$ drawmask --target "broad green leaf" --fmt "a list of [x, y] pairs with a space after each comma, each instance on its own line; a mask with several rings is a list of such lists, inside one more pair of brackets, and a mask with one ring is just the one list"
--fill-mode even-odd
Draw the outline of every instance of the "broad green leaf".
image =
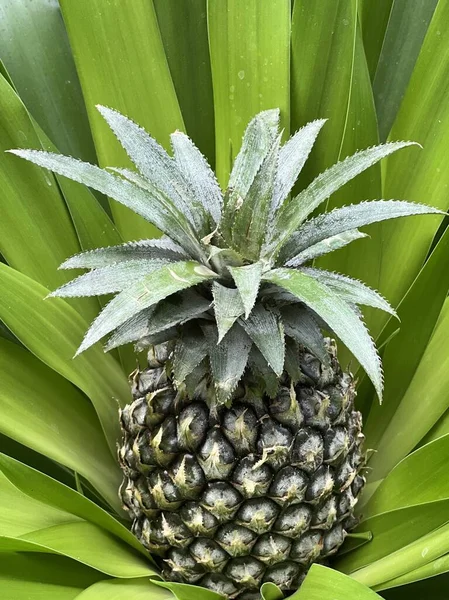
[[162, 588], [166, 588], [172, 592], [178, 600], [222, 600], [223, 596], [205, 588], [192, 585], [172, 582], [158, 581], [154, 580], [153, 583]]
[[[267, 249], [275, 253], [290, 237], [306, 218], [328, 198], [352, 179], [390, 154], [400, 149], [415, 144], [412, 142], [395, 142], [377, 146], [358, 152], [342, 161], [338, 162], [316, 177], [308, 187], [295, 197], [286, 202], [278, 213], [274, 225], [271, 242], [267, 245]], [[288, 247], [292, 242], [287, 242]], [[335, 231], [331, 235], [339, 233]]]
[[[95, 108], [96, 103], [114, 108], [140, 124], [163, 145], [168, 146], [169, 134], [176, 129], [183, 129], [183, 123], [159, 31], [153, 3], [145, 0], [137, 0], [124, 6], [122, 0], [111, 0], [105, 9], [103, 0], [61, 0], [60, 4], [82, 89], [100, 165], [129, 166], [126, 155]], [[152, 237], [156, 230], [122, 207], [112, 205], [115, 221], [124, 240]]]
[[[357, 14], [358, 0], [323, 0], [313, 3], [303, 0], [295, 1], [292, 18], [291, 49], [291, 99], [292, 129], [296, 129], [312, 120], [325, 118], [329, 119], [324, 132], [319, 138], [299, 178], [299, 189], [303, 188], [318, 174], [357, 150], [377, 143], [377, 125], [371, 85], [359, 28]], [[332, 206], [359, 201], [363, 197], [380, 197], [380, 168], [376, 167], [354, 181], [332, 199]]]
[[[426, 579], [412, 584], [381, 591], [382, 595], [385, 600], [410, 600], [410, 598], [421, 598], [430, 597], [434, 600], [446, 600], [449, 581], [449, 576], [447, 573], [439, 576], [434, 576], [430, 579]], [[426, 569], [434, 563], [430, 563], [422, 569]], [[438, 562], [444, 558], [442, 558], [433, 562]]]
[[154, 583], [147, 578], [139, 578], [131, 580], [113, 579], [98, 582], [76, 596], [76, 600], [169, 600], [174, 597], [171, 594], [155, 587]]
[[[449, 282], [440, 274], [449, 271], [449, 229], [447, 229], [423, 267], [399, 306], [400, 330], [387, 344], [382, 357], [385, 381], [385, 402], [381, 408], [373, 401], [369, 415], [365, 422], [364, 432], [367, 438], [368, 447], [377, 448], [384, 432], [400, 403], [416, 371], [430, 340], [449, 289]], [[398, 328], [397, 322], [390, 321], [378, 339], [379, 346]], [[364, 393], [366, 402], [372, 389], [365, 392], [366, 386], [358, 394]]]
[[318, 119], [309, 123], [297, 131], [281, 148], [279, 154], [278, 167], [275, 180], [271, 208], [274, 213], [282, 204], [292, 189], [300, 172], [304, 165], [319, 133], [326, 120], [322, 119]]
[[[246, 124], [260, 111], [279, 108], [281, 113], [281, 124], [288, 134], [289, 125], [290, 29], [291, 8], [289, 0], [274, 0], [262, 3], [257, 0], [248, 0], [243, 3], [238, 0], [226, 0], [219, 2], [208, 0], [208, 28], [214, 99], [216, 146], [216, 172], [222, 188], [227, 185], [232, 163], [238, 154]], [[250, 178], [254, 176], [253, 172], [247, 171]], [[239, 185], [236, 190], [242, 195]], [[234, 175], [231, 182], [237, 182]]]
[[51, 293], [50, 297], [68, 297], [91, 296], [103, 295], [122, 291], [137, 281], [168, 264], [177, 264], [165, 259], [136, 259], [95, 269], [78, 277], [72, 281], [62, 286], [55, 291]]
[[[27, 111], [9, 83], [0, 75], [0, 183], [2, 191], [0, 198], [0, 252], [8, 263], [47, 287], [55, 287], [67, 281], [67, 274], [58, 272], [56, 267], [69, 255], [78, 252], [80, 248], [76, 234], [56, 182], [52, 174], [27, 164], [4, 152], [15, 146], [27, 146], [41, 149], [41, 145]], [[98, 303], [95, 299], [87, 301], [74, 301], [73, 305], [88, 318], [93, 318], [98, 311]]]
[[[95, 412], [85, 397], [66, 380], [37, 359], [29, 352], [16, 344], [0, 339], [0, 377], [2, 384], [0, 391], [0, 406], [2, 417], [0, 424], [0, 431], [5, 434], [75, 471], [86, 478], [111, 505], [119, 509], [117, 490], [120, 480], [120, 472], [117, 464], [110, 453]], [[32, 382], [32, 392], [30, 392], [30, 382]]]
[[395, 0], [380, 0], [373, 4], [370, 0], [361, 0], [358, 4], [358, 8], [368, 69], [372, 80], [374, 79], [385, 34], [387, 28], [392, 6]]
[[260, 591], [262, 600], [283, 600], [284, 596], [281, 590], [274, 584], [270, 582], [267, 582], [261, 585]]
[[49, 291], [24, 275], [0, 263], [0, 317], [27, 348], [54, 370], [80, 388], [90, 399], [98, 415], [108, 443], [114, 457], [116, 450], [116, 441], [121, 438], [117, 413], [118, 405], [125, 405], [130, 396], [129, 386], [116, 361], [102, 352], [101, 348], [95, 348], [82, 358], [71, 360], [88, 326], [87, 322], [63, 300], [55, 298], [43, 301]]
[[297, 306], [288, 306], [281, 309], [282, 320], [286, 334], [313, 353], [324, 365], [329, 364], [329, 355], [326, 349], [324, 338], [320, 328], [310, 312], [305, 307]]
[[214, 311], [218, 332], [218, 342], [220, 342], [239, 317], [244, 314], [244, 309], [241, 297], [239, 291], [234, 288], [228, 288], [214, 281], [212, 288], [214, 303]]
[[154, 0], [154, 5], [156, 12], [160, 31], [171, 75], [187, 132], [201, 151], [208, 159], [212, 166], [215, 162], [214, 108], [207, 25], [207, 0], [191, 0], [187, 3], [176, 0]]
[[179, 384], [183, 382], [188, 375], [193, 372], [195, 368], [199, 365], [206, 356], [208, 352], [208, 343], [204, 335], [198, 327], [186, 328], [176, 346], [174, 351], [173, 368], [174, 381]]
[[285, 351], [284, 334], [284, 329], [281, 320], [277, 318], [272, 312], [264, 308], [262, 304], [257, 304], [247, 319], [240, 318], [238, 321], [264, 357], [268, 364], [279, 377], [281, 376], [284, 368]]
[[264, 280], [269, 281], [285, 289], [296, 296], [323, 319], [347, 347], [363, 367], [372, 381], [380, 399], [382, 396], [382, 377], [380, 361], [372, 340], [364, 324], [357, 314], [338, 294], [312, 277], [301, 272], [290, 269], [275, 269], [264, 275]]
[[202, 236], [208, 233], [208, 220], [203, 205], [195, 196], [178, 169], [175, 161], [144, 129], [122, 114], [105, 106], [97, 105], [98, 109], [114, 133], [132, 161], [136, 165], [143, 177], [163, 195], [167, 201], [172, 202], [180, 212], [187, 217], [197, 233]]
[[98, 268], [130, 260], [141, 259], [163, 259], [178, 260], [185, 255], [182, 249], [168, 239], [160, 239], [142, 240], [135, 242], [131, 242], [121, 245], [99, 248], [78, 254], [68, 259], [60, 265], [59, 269], [86, 268]]
[[99, 167], [66, 156], [33, 150], [11, 150], [10, 152], [34, 163], [80, 183], [87, 185], [112, 197], [146, 219], [153, 223], [196, 256], [201, 256], [202, 252], [191, 227], [185, 216], [155, 188], [151, 193]]
[[281, 261], [286, 260], [286, 266], [296, 265], [296, 253], [331, 236], [356, 228], [382, 221], [406, 216], [431, 214], [441, 212], [430, 206], [410, 202], [391, 200], [381, 200], [360, 203], [356, 205], [349, 205], [318, 216], [304, 223], [297, 232], [293, 234], [281, 252]]
[[[432, 578], [445, 573], [449, 572], [449, 554], [446, 554], [423, 566], [408, 572], [405, 574], [397, 577], [377, 586], [375, 588], [381, 590], [394, 588], [425, 579]], [[432, 587], [428, 590], [432, 590], [432, 600], [435, 600]]]
[[208, 280], [216, 278], [216, 274], [199, 263], [192, 261], [183, 261], [164, 266], [135, 282], [115, 297], [103, 310], [93, 323], [83, 340], [76, 354], [83, 352], [106, 335], [140, 312], [170, 295]]
[[406, 0], [394, 0], [391, 9], [376, 70], [373, 81], [373, 91], [379, 128], [379, 135], [381, 142], [387, 138], [398, 111], [412, 74], [438, 0], [428, 0], [412, 3]]
[[6, 600], [60, 600], [74, 600], [82, 590], [94, 584], [103, 577], [100, 573], [65, 557], [51, 556], [44, 554], [10, 553], [2, 555], [0, 563], [0, 596]]
[[329, 287], [339, 294], [348, 302], [352, 304], [357, 304], [373, 307], [385, 311], [396, 317], [396, 312], [386, 300], [377, 292], [359, 281], [340, 274], [322, 270], [321, 269], [303, 268], [302, 272], [312, 276], [322, 283]]
[[0, 21], [3, 27], [0, 39], [0, 55], [10, 74], [19, 95], [27, 108], [46, 133], [63, 152], [87, 160], [95, 160], [95, 153], [80, 86], [66, 32], [56, 0], [39, 0], [31, 2], [24, 0], [6, 0], [0, 6]]
[[381, 600], [381, 597], [367, 587], [347, 576], [334, 570], [321, 565], [314, 564], [310, 569], [304, 581], [301, 585], [300, 589], [291, 596], [292, 600], [335, 600], [338, 598], [346, 598], [349, 600]]
[[[400, 508], [449, 498], [449, 483], [447, 475], [447, 465], [449, 458], [449, 435], [446, 435], [416, 450], [400, 462], [395, 467], [377, 489], [367, 504], [363, 506], [363, 513], [365, 518]], [[428, 465], [432, 465], [431, 470]]]
[[96, 525], [101, 529], [109, 532], [145, 556], [149, 555], [130, 531], [111, 515], [89, 499], [70, 488], [42, 473], [4, 454], [0, 454], [1, 488], [3, 490], [2, 507], [8, 507], [8, 515], [2, 508], [2, 517], [9, 526], [2, 528], [2, 534], [14, 536], [63, 523], [81, 522], [85, 521]]
[[372, 457], [369, 464], [371, 469], [370, 476], [371, 481], [376, 481], [385, 477], [388, 472], [415, 447], [445, 412], [449, 406], [449, 401], [446, 391], [449, 384], [449, 378], [447, 343], [449, 328], [449, 303], [446, 301], [437, 326], [412, 379], [408, 388], [395, 412], [391, 417], [377, 447], [377, 451]]
[[[449, 177], [445, 159], [446, 137], [444, 133], [449, 128], [449, 105], [447, 101], [449, 86], [449, 47], [442, 33], [449, 18], [449, 5], [445, 2], [439, 2], [430, 25], [397, 118], [390, 134], [390, 139], [412, 139], [422, 144], [424, 150], [404, 153], [388, 158], [383, 196], [405, 198], [417, 202], [425, 202], [443, 210], [447, 210], [449, 203], [447, 192]], [[410, 220], [381, 226], [382, 248], [380, 276], [376, 285], [389, 298], [393, 305], [397, 305], [417, 275], [425, 259], [435, 233], [441, 221], [440, 216], [423, 220]], [[372, 315], [370, 328], [376, 336], [385, 322], [383, 315]], [[428, 90], [423, 96], [421, 90]], [[398, 264], [402, 265], [400, 269], [395, 268]]]
[[367, 234], [363, 233], [356, 229], [353, 229], [330, 237], [310, 246], [295, 256], [295, 266], [299, 266], [307, 262], [315, 259], [321, 256], [342, 248], [356, 240], [369, 237]]
[[193, 143], [190, 138], [181, 132], [176, 132], [171, 135], [171, 141], [175, 160], [178, 168], [183, 174], [192, 188], [197, 199], [202, 203], [204, 208], [212, 217], [214, 221], [218, 224], [220, 220], [223, 201], [222, 193], [216, 179], [215, 175], [206, 160], [198, 149]]
[[274, 183], [278, 165], [280, 137], [278, 136], [273, 143], [258, 171], [248, 191], [244, 197], [242, 205], [236, 208], [232, 229], [232, 237], [234, 246], [243, 257], [253, 260], [258, 260], [267, 235], [267, 227], [272, 197]]
[[215, 386], [215, 391], [218, 404], [223, 404], [228, 400], [235, 389], [245, 369], [252, 343], [250, 339], [239, 324], [236, 322], [219, 344], [215, 332], [206, 329], [205, 334], [209, 342], [209, 354], [210, 364]]
[[246, 266], [238, 267], [228, 267], [229, 270], [240, 294], [243, 305], [245, 309], [245, 318], [248, 318], [255, 303], [258, 293], [262, 275], [263, 266], [261, 262], [257, 262]]

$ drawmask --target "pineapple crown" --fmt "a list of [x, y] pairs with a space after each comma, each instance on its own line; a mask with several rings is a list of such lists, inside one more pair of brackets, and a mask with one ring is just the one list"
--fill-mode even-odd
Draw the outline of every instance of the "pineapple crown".
[[256, 115], [248, 124], [224, 194], [207, 162], [188, 136], [178, 130], [171, 135], [172, 157], [138, 125], [115, 110], [101, 106], [97, 107], [138, 169], [102, 168], [69, 157], [35, 150], [10, 150], [14, 154], [101, 192], [123, 204], [164, 232], [163, 238], [138, 241], [84, 252], [72, 257], [61, 265], [62, 269], [85, 268], [87, 272], [53, 292], [53, 296], [72, 297], [116, 294], [93, 322], [79, 348], [77, 355], [109, 334], [106, 350], [134, 341], [141, 347], [176, 339], [172, 363], [174, 381], [179, 384], [211, 374], [216, 405], [229, 401], [247, 366], [264, 382], [265, 389], [272, 391], [285, 369], [294, 378], [293, 355], [302, 345], [325, 365], [330, 361], [321, 330], [329, 330], [345, 344], [365, 370], [381, 399], [383, 385], [380, 359], [360, 313], [359, 305], [375, 307], [395, 315], [395, 311], [381, 295], [355, 279], [312, 267], [315, 259], [365, 236], [358, 228], [372, 223], [408, 215], [442, 212], [437, 209], [412, 202], [385, 200], [363, 202], [313, 216], [314, 211], [342, 186], [379, 160], [414, 142], [393, 142], [368, 148], [330, 167], [295, 197], [289, 195], [325, 121], [317, 120], [305, 125], [282, 145], [279, 129], [279, 110], [267, 110]]

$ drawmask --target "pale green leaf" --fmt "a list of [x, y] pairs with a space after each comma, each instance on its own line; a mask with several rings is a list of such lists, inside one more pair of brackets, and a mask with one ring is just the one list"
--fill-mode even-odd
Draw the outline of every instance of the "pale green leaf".
[[75, 600], [169, 600], [174, 597], [169, 593], [155, 587], [154, 583], [147, 578], [139, 578], [131, 580], [113, 579], [102, 581], [95, 583], [77, 596]]
[[255, 303], [258, 293], [262, 275], [263, 266], [261, 262], [257, 262], [246, 266], [238, 267], [228, 267], [229, 270], [240, 294], [245, 311], [245, 318], [248, 318]]
[[270, 582], [262, 583], [260, 590], [262, 600], [283, 600], [284, 596], [281, 590], [274, 584]]
[[294, 257], [294, 266], [300, 266], [305, 263], [319, 257], [344, 247], [352, 242], [370, 236], [356, 229], [352, 229], [330, 237], [310, 246]]
[[363, 322], [350, 306], [335, 292], [312, 277], [304, 273], [288, 269], [275, 269], [264, 275], [264, 279], [284, 288], [296, 296], [322, 318], [347, 347], [364, 368], [374, 385], [380, 399], [382, 396], [382, 376], [380, 360], [373, 342]]
[[244, 313], [244, 309], [241, 297], [239, 291], [234, 288], [228, 288], [214, 281], [212, 288], [214, 303], [214, 311], [218, 332], [218, 342], [220, 342], [239, 317]]
[[78, 355], [138, 313], [172, 294], [211, 279], [216, 278], [216, 274], [199, 263], [192, 261], [184, 261], [164, 266], [134, 283], [115, 297], [99, 315], [90, 328], [77, 352]]
[[325, 365], [329, 365], [329, 356], [326, 347], [323, 335], [318, 324], [311, 313], [306, 308], [299, 306], [288, 306], [281, 309], [282, 320], [286, 334], [292, 338], [311, 352]]
[[283, 374], [285, 354], [284, 329], [281, 320], [275, 317], [272, 312], [264, 308], [262, 304], [256, 304], [256, 305], [247, 319], [240, 318], [239, 322], [248, 335], [261, 352], [268, 364], [279, 377]]
[[347, 576], [333, 569], [320, 565], [313, 565], [307, 575], [299, 590], [291, 596], [292, 600], [335, 600], [338, 598], [346, 598], [349, 600], [381, 600], [381, 597], [367, 587]]
[[154, 580], [153, 583], [163, 588], [170, 590], [178, 600], [223, 600], [223, 596], [206, 588], [200, 587], [196, 585], [192, 585], [173, 582], [158, 581]]

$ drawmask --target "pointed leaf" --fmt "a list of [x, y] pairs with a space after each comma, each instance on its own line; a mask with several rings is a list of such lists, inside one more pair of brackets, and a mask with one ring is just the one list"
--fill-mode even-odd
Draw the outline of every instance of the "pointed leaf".
[[326, 347], [323, 335], [318, 324], [313, 317], [310, 311], [303, 307], [299, 306], [288, 306], [281, 309], [282, 320], [284, 325], [285, 333], [311, 352], [325, 365], [329, 365], [329, 356]]
[[147, 260], [129, 260], [125, 262], [111, 265], [93, 270], [80, 276], [72, 281], [64, 285], [49, 295], [52, 297], [74, 297], [103, 295], [122, 291], [134, 283], [167, 264], [177, 264], [163, 259]]
[[187, 584], [154, 580], [152, 583], [171, 591], [177, 600], [223, 600], [223, 595], [212, 591], [206, 588], [200, 587], [196, 585]]
[[84, 184], [113, 198], [152, 223], [183, 246], [187, 250], [197, 256], [203, 255], [191, 226], [184, 215], [156, 189], [151, 193], [113, 174], [94, 165], [61, 155], [33, 150], [11, 150], [10, 152], [34, 163], [80, 183]]
[[352, 229], [328, 238], [310, 246], [302, 251], [291, 260], [288, 262], [292, 266], [297, 267], [316, 258], [344, 247], [354, 241], [358, 239], [369, 237], [368, 235], [356, 229]]
[[116, 329], [109, 339], [105, 347], [106, 351], [126, 343], [134, 342], [143, 338], [149, 337], [169, 329], [178, 324], [185, 322], [198, 316], [206, 311], [210, 308], [211, 303], [193, 290], [188, 289], [180, 295], [174, 295], [161, 302], [156, 306], [145, 309]]
[[90, 328], [77, 352], [78, 355], [129, 319], [140, 312], [170, 295], [179, 291], [193, 286], [204, 281], [215, 278], [216, 274], [199, 263], [192, 261], [184, 261], [165, 266], [139, 280], [116, 296], [99, 315]]
[[383, 386], [380, 360], [373, 342], [364, 324], [351, 307], [335, 292], [312, 277], [304, 273], [283, 268], [273, 270], [264, 275], [264, 279], [286, 289], [295, 295], [321, 317], [349, 349], [365, 370], [372, 381], [380, 400], [381, 399]]
[[281, 147], [279, 155], [279, 163], [274, 188], [271, 207], [273, 215], [284, 201], [292, 189], [300, 172], [306, 161], [317, 137], [327, 119], [319, 119], [309, 123], [300, 129]]
[[318, 216], [304, 223], [298, 231], [294, 233], [281, 252], [282, 260], [286, 260], [286, 266], [294, 265], [298, 254], [310, 246], [330, 237], [349, 230], [385, 220], [414, 215], [431, 214], [445, 214], [433, 207], [411, 202], [391, 200], [379, 200], [363, 202], [359, 204], [346, 206]]
[[277, 319], [272, 312], [264, 308], [262, 304], [256, 304], [247, 320], [242, 318], [238, 321], [261, 352], [268, 364], [279, 377], [283, 374], [285, 354], [284, 331], [281, 320]]
[[278, 166], [280, 135], [274, 141], [243, 200], [242, 204], [235, 213], [232, 234], [233, 244], [244, 257], [254, 260], [259, 258], [261, 249], [266, 238], [267, 226], [275, 178]]
[[209, 328], [204, 330], [206, 336], [209, 342], [209, 352], [210, 364], [214, 382], [217, 404], [220, 405], [228, 401], [239, 382], [246, 367], [247, 362], [252, 343], [250, 339], [237, 322], [234, 325], [218, 345], [216, 333]]
[[361, 583], [333, 569], [320, 565], [316, 564], [312, 566], [307, 575], [299, 590], [291, 596], [292, 600], [334, 600], [338, 598], [346, 598], [349, 600], [381, 600], [381, 597], [373, 591]]
[[147, 578], [136, 578], [131, 580], [121, 579], [110, 579], [96, 582], [76, 596], [76, 600], [166, 600], [172, 600], [173, 595], [158, 588], [154, 584], [163, 582], [152, 581]]
[[177, 384], [182, 383], [189, 374], [191, 374], [206, 356], [208, 352], [208, 342], [200, 329], [196, 327], [192, 327], [185, 330], [176, 345], [174, 353], [173, 368], [174, 379]]
[[243, 267], [228, 267], [240, 294], [245, 310], [245, 317], [247, 319], [255, 303], [257, 297], [262, 275], [262, 263], [257, 262]]
[[279, 378], [269, 365], [264, 357], [257, 347], [253, 345], [249, 354], [248, 361], [249, 367], [255, 376], [261, 378], [265, 387], [266, 392], [270, 398], [274, 398], [278, 392], [279, 386]]
[[207, 228], [207, 219], [202, 204], [195, 198], [173, 159], [146, 131], [131, 120], [117, 111], [97, 104], [97, 108], [108, 124], [133, 162], [145, 178], [186, 216], [199, 234], [203, 236]]
[[393, 142], [376, 146], [359, 152], [334, 165], [316, 177], [309, 186], [298, 195], [287, 202], [278, 213], [274, 225], [272, 238], [267, 247], [267, 255], [276, 254], [277, 251], [308, 216], [335, 192], [352, 179], [385, 157], [402, 148], [418, 144], [412, 142]]
[[353, 304], [359, 304], [380, 309], [394, 316], [397, 316], [396, 312], [391, 306], [377, 291], [373, 290], [360, 281], [345, 276], [340, 274], [322, 270], [320, 269], [304, 268], [300, 271], [312, 276], [325, 285], [341, 295], [346, 302]]
[[214, 310], [218, 331], [218, 342], [220, 342], [238, 318], [244, 313], [244, 309], [241, 297], [239, 291], [236, 289], [226, 287], [216, 282], [214, 282], [212, 289], [214, 301]]
[[216, 224], [220, 222], [223, 199], [222, 193], [217, 181], [214, 173], [205, 158], [189, 137], [178, 131], [171, 135], [171, 139], [175, 160], [178, 167], [186, 179], [190, 184], [197, 198], [212, 217]]
[[285, 369], [294, 384], [301, 380], [302, 376], [299, 364], [299, 359], [300, 351], [298, 342], [290, 337], [289, 338], [286, 333], [285, 342]]

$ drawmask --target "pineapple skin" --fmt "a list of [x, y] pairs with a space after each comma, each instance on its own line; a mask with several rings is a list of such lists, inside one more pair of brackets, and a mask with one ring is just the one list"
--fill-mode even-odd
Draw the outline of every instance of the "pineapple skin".
[[182, 389], [176, 391], [170, 378], [169, 345], [161, 345], [149, 351], [148, 368], [132, 373], [133, 401], [120, 412], [123, 438], [118, 457], [124, 473], [120, 494], [123, 504], [133, 521], [132, 530], [139, 540], [157, 559], [167, 580], [200, 585], [232, 598], [247, 599], [259, 597], [257, 591], [262, 582], [271, 581], [288, 593], [298, 589], [312, 562], [324, 562], [339, 549], [347, 533], [356, 523], [354, 508], [365, 481], [362, 472], [365, 465], [361, 414], [354, 410], [355, 385], [351, 374], [342, 372], [336, 356], [335, 341], [327, 343], [331, 367], [325, 367], [309, 352], [300, 349], [298, 361], [302, 377], [294, 386], [284, 374], [276, 399], [263, 396], [244, 377], [229, 407], [211, 409], [205, 382], [199, 384], [191, 400]]

